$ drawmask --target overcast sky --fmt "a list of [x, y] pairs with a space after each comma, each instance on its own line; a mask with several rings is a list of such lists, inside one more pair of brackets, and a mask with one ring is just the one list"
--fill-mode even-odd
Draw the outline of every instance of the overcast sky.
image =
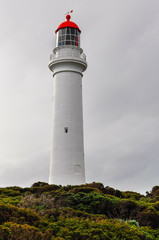
[[65, 13], [73, 9], [72, 19], [82, 30], [81, 37], [82, 41], [81, 45], [87, 57], [88, 68], [84, 74], [83, 83], [84, 130], [86, 177], [87, 182], [97, 181], [117, 189], [137, 191], [143, 193], [150, 190], [155, 185], [159, 185], [159, 0], [101, 0], [97, 1], [87, 0], [63, 0], [59, 1], [51, 0], [0, 0], [0, 186], [29, 186], [38, 181], [48, 182], [51, 138], [53, 79], [52, 74], [48, 67], [49, 56], [55, 46], [55, 31], [59, 24], [65, 20]]

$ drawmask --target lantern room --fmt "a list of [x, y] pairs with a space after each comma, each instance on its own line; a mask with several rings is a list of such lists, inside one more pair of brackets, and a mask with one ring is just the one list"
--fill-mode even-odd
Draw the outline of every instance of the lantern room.
[[69, 45], [80, 47], [80, 32], [81, 32], [79, 28], [74, 22], [70, 21], [71, 16], [69, 15], [66, 16], [67, 21], [66, 21], [59, 25], [59, 26], [55, 32], [56, 34], [56, 47], [64, 46]]

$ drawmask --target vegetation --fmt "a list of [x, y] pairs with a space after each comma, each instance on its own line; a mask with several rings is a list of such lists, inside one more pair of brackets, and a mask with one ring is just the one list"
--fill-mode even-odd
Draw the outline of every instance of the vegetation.
[[150, 239], [159, 240], [159, 186], [154, 186], [151, 192], [146, 192], [146, 196], [131, 191], [122, 192], [109, 187], [105, 187], [100, 183], [94, 183], [78, 186], [64, 186], [51, 185], [42, 182], [38, 182], [33, 184], [31, 188], [10, 187], [4, 188], [0, 188], [0, 240], [55, 240], [61, 240], [65, 239], [72, 240], [111, 240], [148, 240]]

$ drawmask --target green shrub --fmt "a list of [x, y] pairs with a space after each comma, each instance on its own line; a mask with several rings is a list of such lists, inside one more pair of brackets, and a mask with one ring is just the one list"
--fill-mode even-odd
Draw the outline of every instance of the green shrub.
[[140, 227], [138, 222], [135, 220], [127, 220], [129, 221], [126, 221], [130, 227], [131, 226], [138, 228]]
[[[27, 224], [23, 225], [15, 224], [17, 223], [13, 223], [7, 222], [9, 223], [5, 223], [3, 226], [10, 230], [10, 233], [8, 238], [7, 239], [25, 240], [31, 239], [38, 240], [43, 240], [43, 234], [39, 231], [40, 230], [36, 228], [28, 225]], [[4, 239], [3, 237], [2, 239]]]
[[69, 205], [71, 207], [77, 210], [85, 211], [85, 212], [97, 214], [104, 214], [110, 217], [112, 214], [113, 216], [115, 204], [120, 200], [114, 198], [114, 199], [107, 197], [101, 195], [95, 192], [88, 193], [88, 194], [81, 192], [80, 192], [76, 194], [69, 194], [67, 198], [66, 197], [66, 201]]
[[115, 189], [108, 186], [106, 186], [103, 191], [106, 195], [107, 194], [121, 198], [123, 197], [123, 195], [121, 191], [117, 190], [115, 190]]
[[34, 224], [38, 221], [40, 221], [40, 217], [32, 211], [28, 209], [24, 209], [20, 208], [7, 204], [0, 204], [0, 224], [3, 224], [5, 222], [15, 220], [13, 221], [18, 223], [20, 218], [23, 217], [24, 217], [25, 221], [25, 223], [32, 225], [36, 225]]
[[124, 191], [126, 192], [122, 192], [123, 197], [127, 199], [136, 200], [141, 200], [139, 199], [145, 197], [139, 193], [134, 192], [130, 191]]
[[69, 190], [68, 193], [72, 193], [76, 194], [80, 192], [87, 193], [96, 192], [102, 194], [101, 190], [97, 189], [98, 188], [88, 187], [76, 187], [74, 188]]

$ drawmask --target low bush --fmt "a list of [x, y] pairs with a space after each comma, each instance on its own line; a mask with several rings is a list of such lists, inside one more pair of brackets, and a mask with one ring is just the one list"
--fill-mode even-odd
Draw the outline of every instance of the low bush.
[[80, 240], [92, 239], [113, 240], [148, 240], [150, 239], [159, 240], [159, 215], [158, 186], [155, 186], [150, 193], [146, 196], [130, 191], [123, 192], [109, 187], [105, 187], [100, 183], [94, 183], [77, 186], [66, 186], [48, 185], [47, 183], [40, 182], [33, 184], [32, 188], [22, 188], [18, 187], [0, 188], [0, 240], [25, 240], [29, 239], [50, 240], [61, 240], [65, 239]]

